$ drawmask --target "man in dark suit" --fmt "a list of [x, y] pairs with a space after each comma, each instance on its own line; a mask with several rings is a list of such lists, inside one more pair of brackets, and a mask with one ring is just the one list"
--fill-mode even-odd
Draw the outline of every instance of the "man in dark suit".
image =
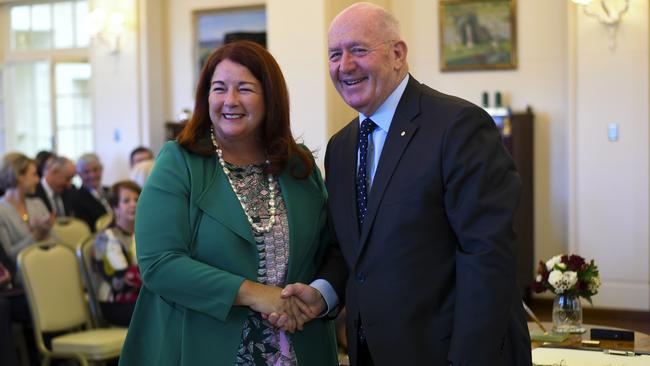
[[74, 215], [86, 222], [91, 230], [95, 232], [95, 224], [98, 218], [111, 211], [107, 198], [109, 188], [102, 186], [102, 179], [103, 167], [97, 155], [93, 153], [85, 153], [77, 161], [77, 172], [82, 181], [82, 185], [76, 192], [76, 198], [73, 205]]
[[56, 156], [48, 160], [43, 171], [43, 176], [36, 188], [35, 192], [35, 196], [40, 198], [44, 203], [50, 212], [54, 212], [59, 217], [73, 215], [73, 204], [75, 193], [71, 182], [76, 173], [74, 163], [65, 157]]
[[[407, 46], [401, 38], [397, 20], [383, 8], [369, 3], [357, 3], [344, 10], [332, 22], [328, 36], [330, 75], [335, 87], [346, 103], [359, 112], [359, 116], [332, 137], [328, 145], [325, 162], [330, 214], [339, 244], [334, 245], [318, 279], [310, 285], [292, 283], [283, 290], [285, 296], [298, 296], [306, 305], [302, 312], [311, 317], [334, 311], [337, 305], [346, 304], [348, 349], [352, 365], [531, 365], [530, 341], [516, 282], [516, 254], [513, 218], [519, 199], [520, 181], [513, 162], [501, 143], [498, 131], [488, 114], [478, 107], [461, 99], [440, 93], [420, 83], [408, 74]], [[280, 326], [283, 317], [272, 313], [269, 319]]]

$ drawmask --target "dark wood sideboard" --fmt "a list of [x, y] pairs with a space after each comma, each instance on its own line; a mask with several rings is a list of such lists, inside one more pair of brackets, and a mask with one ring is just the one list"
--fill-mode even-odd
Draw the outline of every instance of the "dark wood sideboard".
[[175, 140], [178, 135], [184, 127], [186, 123], [184, 122], [171, 122], [171, 121], [165, 123], [165, 140]]

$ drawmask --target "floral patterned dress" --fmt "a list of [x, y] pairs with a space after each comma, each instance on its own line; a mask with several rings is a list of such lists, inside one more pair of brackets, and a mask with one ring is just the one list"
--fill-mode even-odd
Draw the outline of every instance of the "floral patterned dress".
[[[294, 366], [298, 364], [290, 339], [283, 331], [276, 329], [263, 319], [259, 313], [251, 311], [244, 324], [240, 346], [236, 358], [236, 365], [251, 365]], [[253, 232], [257, 247], [259, 259], [257, 281], [263, 284], [282, 287], [285, 283], [289, 253], [289, 230], [285, 203], [281, 195], [279, 184], [276, 184], [276, 221], [269, 233]], [[231, 173], [231, 177], [237, 193], [246, 205], [249, 214], [255, 223], [265, 225], [270, 217], [268, 210], [269, 190], [267, 175], [264, 171], [264, 165], [250, 165], [242, 167], [227, 163], [226, 164]]]

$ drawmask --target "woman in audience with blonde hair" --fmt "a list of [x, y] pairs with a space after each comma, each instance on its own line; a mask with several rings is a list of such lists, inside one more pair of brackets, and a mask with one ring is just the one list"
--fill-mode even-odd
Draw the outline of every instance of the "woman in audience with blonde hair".
[[54, 217], [39, 198], [32, 198], [27, 196], [33, 195], [39, 180], [37, 173], [37, 165], [35, 161], [20, 153], [8, 153], [3, 157], [0, 167], [0, 187], [6, 192], [0, 199], [0, 242], [6, 254], [15, 262], [18, 252], [34, 242], [48, 238], [54, 221]]
[[132, 181], [126, 180], [115, 183], [111, 188], [109, 194], [109, 203], [113, 210], [114, 220], [110, 226], [97, 234], [95, 242], [95, 266], [98, 278], [97, 295], [103, 317], [110, 324], [128, 327], [141, 285], [141, 281], [135, 254], [134, 231], [136, 204], [141, 191], [140, 185]]
[[[35, 161], [20, 153], [8, 153], [2, 159], [0, 166], [0, 188], [5, 192], [0, 199], [0, 292], [7, 292], [11, 293], [14, 286], [21, 287], [16, 274], [16, 257], [20, 251], [31, 244], [49, 237], [54, 218], [40, 199], [27, 197], [34, 193], [39, 180], [37, 173], [37, 165]], [[15, 293], [6, 297], [0, 297], [0, 365], [12, 366], [19, 364], [15, 353], [11, 330], [11, 322], [19, 322], [25, 324], [31, 323], [28, 306], [24, 295]]]

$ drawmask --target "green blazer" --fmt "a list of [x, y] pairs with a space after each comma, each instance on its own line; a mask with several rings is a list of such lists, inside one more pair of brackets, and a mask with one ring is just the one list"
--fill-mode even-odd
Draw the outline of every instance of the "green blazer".
[[[208, 158], [190, 153], [175, 142], [168, 142], [161, 152], [139, 199], [136, 216], [136, 232], [137, 254], [144, 285], [139, 296], [120, 359], [120, 365], [189, 365], [234, 365], [245, 318], [250, 310], [246, 307], [232, 305], [243, 279], [257, 280], [258, 255], [251, 228], [237, 199], [215, 155]], [[319, 169], [315, 167], [311, 176], [303, 180], [294, 179], [286, 170], [278, 178], [288, 213], [290, 244], [287, 283], [312, 281], [330, 239], [327, 227], [326, 193]], [[315, 319], [305, 325], [305, 329], [290, 336], [300, 365], [337, 365], [334, 329], [331, 321]]]

